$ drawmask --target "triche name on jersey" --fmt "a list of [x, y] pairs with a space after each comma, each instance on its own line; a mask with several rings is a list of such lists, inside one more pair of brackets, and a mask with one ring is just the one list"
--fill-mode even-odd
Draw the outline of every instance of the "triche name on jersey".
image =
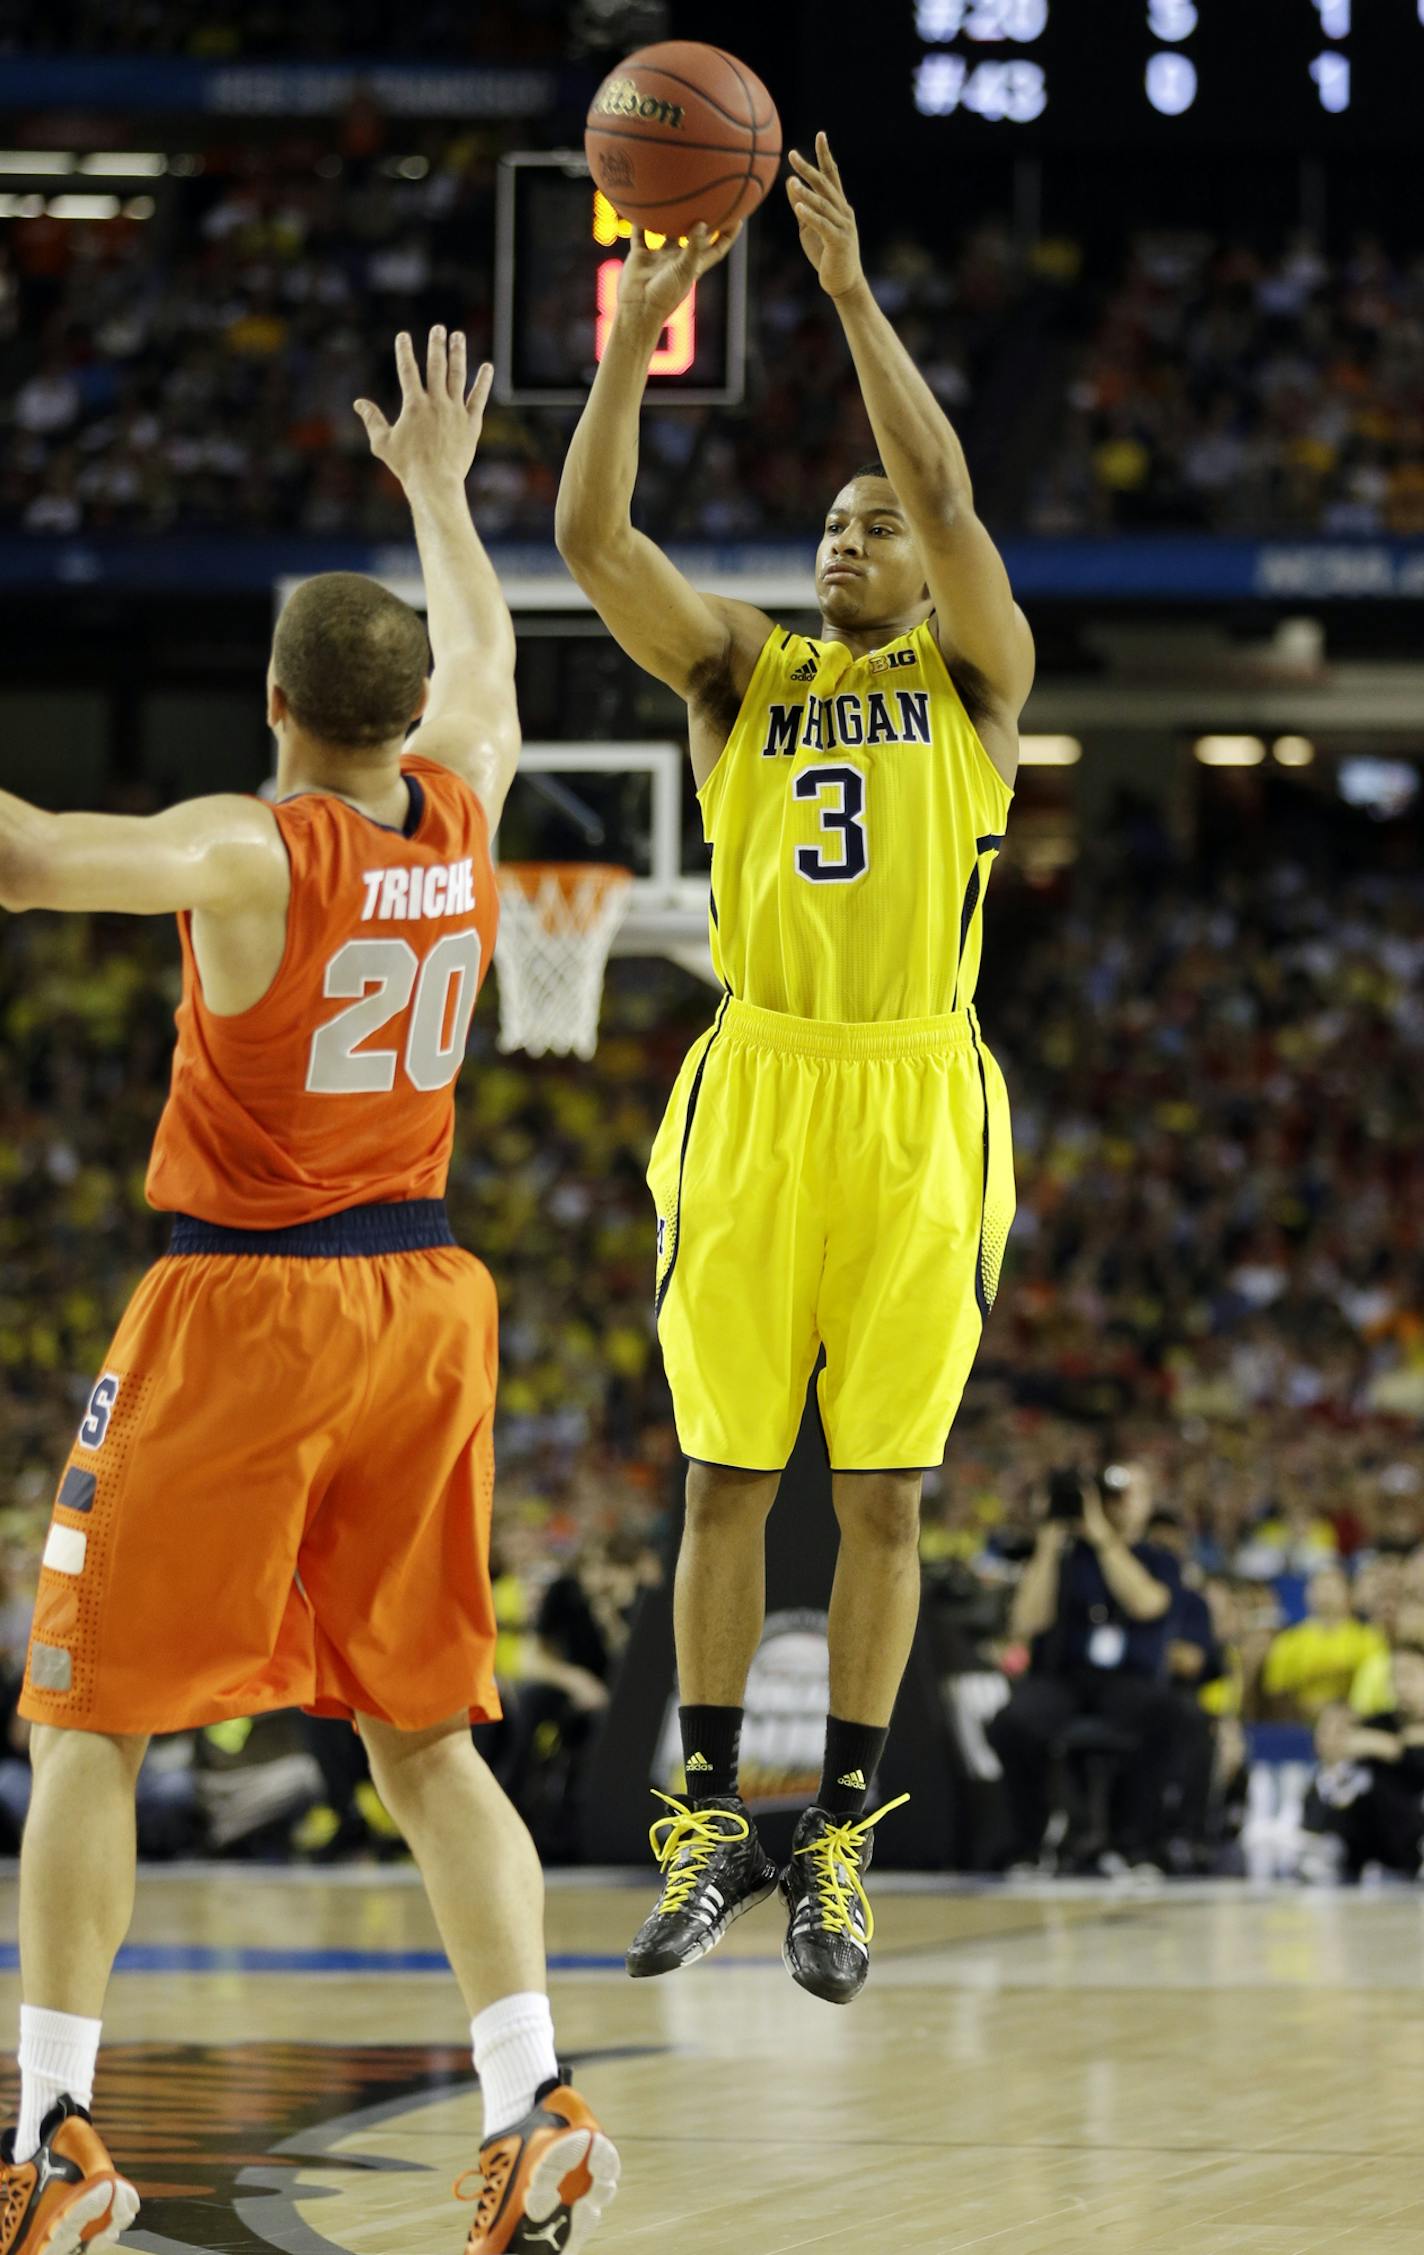
[[468, 857], [448, 864], [429, 867], [398, 866], [362, 872], [366, 890], [361, 921], [434, 919], [474, 913], [475, 896], [472, 858]]

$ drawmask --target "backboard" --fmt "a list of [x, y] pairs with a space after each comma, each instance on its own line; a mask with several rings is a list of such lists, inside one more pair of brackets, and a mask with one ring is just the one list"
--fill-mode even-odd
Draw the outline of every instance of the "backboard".
[[496, 858], [619, 862], [633, 871], [631, 906], [612, 947], [618, 955], [660, 954], [713, 982], [708, 935], [708, 874], [685, 745], [670, 740], [647, 742], [526, 743], [494, 845]]

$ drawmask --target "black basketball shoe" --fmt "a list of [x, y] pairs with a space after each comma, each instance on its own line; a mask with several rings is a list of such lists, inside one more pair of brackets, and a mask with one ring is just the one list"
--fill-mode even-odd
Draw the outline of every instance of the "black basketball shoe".
[[840, 1818], [814, 1805], [804, 1813], [795, 1832], [792, 1859], [780, 1882], [790, 1917], [782, 1958], [798, 1985], [826, 2001], [846, 2005], [860, 1993], [867, 1977], [874, 1918], [861, 1876], [871, 1863], [874, 1826], [910, 1797], [903, 1794], [868, 1818]]
[[743, 1802], [737, 1796], [717, 1797], [690, 1806], [659, 1792], [673, 1814], [656, 1820], [650, 1831], [651, 1844], [665, 1877], [661, 1899], [635, 1935], [625, 1962], [634, 1979], [660, 1975], [691, 1964], [712, 1951], [736, 1920], [776, 1893], [778, 1868], [767, 1858]]

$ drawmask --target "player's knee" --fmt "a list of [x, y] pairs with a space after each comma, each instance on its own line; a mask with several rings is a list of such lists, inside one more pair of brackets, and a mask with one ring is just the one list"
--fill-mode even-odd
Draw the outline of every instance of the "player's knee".
[[921, 1476], [917, 1473], [841, 1475], [835, 1482], [835, 1505], [843, 1539], [880, 1551], [918, 1554], [920, 1531]]
[[370, 1717], [358, 1717], [358, 1724], [370, 1763], [373, 1781], [386, 1808], [399, 1820], [401, 1813], [437, 1789], [452, 1767], [479, 1765], [480, 1759], [472, 1739], [467, 1716], [460, 1714], [430, 1728], [409, 1732]]
[[87, 1781], [100, 1776], [116, 1776], [131, 1788], [135, 1786], [149, 1743], [147, 1735], [110, 1735], [35, 1723], [31, 1728], [29, 1746], [31, 1767], [36, 1783], [47, 1775], [61, 1775], [71, 1772]]
[[698, 1463], [689, 1464], [686, 1498], [686, 1515], [689, 1532], [704, 1533], [732, 1524], [763, 1521], [772, 1507], [779, 1483], [779, 1475], [755, 1473]]

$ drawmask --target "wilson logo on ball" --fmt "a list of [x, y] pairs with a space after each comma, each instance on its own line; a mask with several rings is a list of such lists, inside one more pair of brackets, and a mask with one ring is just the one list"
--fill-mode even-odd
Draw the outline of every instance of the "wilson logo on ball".
[[676, 130], [683, 128], [685, 113], [683, 106], [643, 93], [632, 79], [610, 79], [600, 91], [593, 105], [594, 112], [652, 121]]
[[585, 125], [585, 149], [592, 176], [609, 196], [622, 220], [677, 243], [702, 224], [714, 235], [739, 223], [757, 208], [777, 175], [782, 135], [775, 105], [758, 76], [735, 57], [701, 42], [666, 41], [637, 50], [617, 65], [596, 92]]

